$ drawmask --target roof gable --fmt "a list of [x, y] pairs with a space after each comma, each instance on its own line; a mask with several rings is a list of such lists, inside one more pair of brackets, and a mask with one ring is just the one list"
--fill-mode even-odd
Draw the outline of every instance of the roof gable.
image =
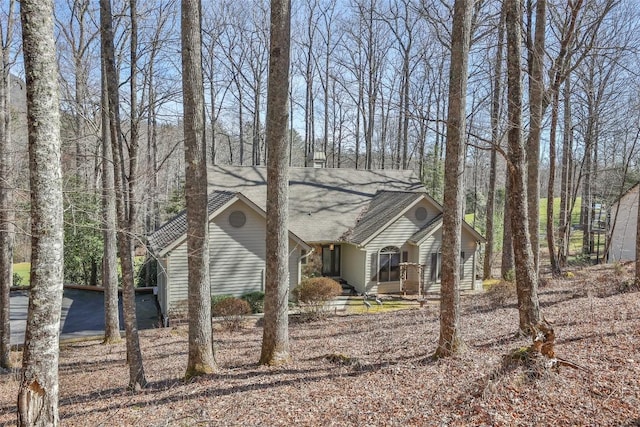
[[[182, 238], [186, 236], [187, 228], [186, 210], [183, 210], [174, 217], [159, 228], [148, 237], [148, 242], [154, 252], [159, 253], [163, 252]], [[225, 191], [217, 191], [209, 194], [207, 207], [209, 216], [224, 206], [237, 197], [236, 193]]]
[[[155, 253], [162, 256], [186, 240], [187, 225], [186, 210], [183, 210], [173, 218], [149, 236], [149, 244]], [[240, 193], [236, 193], [228, 191], [214, 191], [209, 194], [207, 209], [208, 209], [209, 222], [216, 217], [221, 211], [229, 206], [238, 199], [261, 216], [266, 219], [266, 214], [264, 210]], [[311, 249], [299, 236], [289, 231], [289, 238], [294, 240], [305, 249]]]
[[427, 195], [413, 192], [399, 192], [381, 191], [371, 201], [368, 207], [353, 229], [345, 236], [345, 240], [349, 241], [356, 244], [365, 244], [413, 205]]

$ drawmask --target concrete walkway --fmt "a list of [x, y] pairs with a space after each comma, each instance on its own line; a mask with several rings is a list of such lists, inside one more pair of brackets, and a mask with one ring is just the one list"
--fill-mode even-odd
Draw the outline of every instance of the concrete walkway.
[[[61, 321], [61, 334], [60, 339], [64, 340], [85, 337], [100, 336], [104, 334], [104, 292], [96, 291], [65, 288], [63, 294]], [[10, 317], [11, 345], [23, 344], [24, 340], [28, 306], [28, 291], [11, 291], [10, 304]], [[149, 329], [158, 326], [158, 318], [154, 294], [136, 294], [136, 311], [139, 329]], [[122, 313], [122, 301], [121, 296], [119, 300], [120, 322], [120, 329], [124, 329]]]

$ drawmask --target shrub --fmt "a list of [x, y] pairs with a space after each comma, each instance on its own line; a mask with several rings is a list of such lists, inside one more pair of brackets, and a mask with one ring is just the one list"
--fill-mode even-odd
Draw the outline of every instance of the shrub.
[[252, 313], [256, 314], [257, 313], [262, 313], [264, 310], [264, 296], [265, 296], [264, 292], [259, 291], [255, 291], [246, 294], [241, 297], [241, 299], [246, 301], [249, 305]]
[[216, 304], [222, 301], [227, 299], [234, 298], [232, 295], [227, 294], [224, 294], [220, 295], [215, 295], [211, 296], [211, 302], [212, 312], [215, 310], [213, 309]]
[[494, 307], [503, 307], [511, 301], [515, 300], [516, 294], [516, 288], [515, 283], [508, 281], [502, 280], [499, 282], [494, 284], [488, 289], [486, 294], [488, 298], [491, 302]]
[[23, 282], [23, 277], [19, 274], [15, 272], [13, 274], [13, 286], [16, 287], [22, 287], [24, 283]]
[[234, 297], [228, 297], [218, 301], [212, 305], [212, 313], [214, 317], [222, 317], [222, 324], [227, 330], [232, 331], [241, 329], [244, 318], [244, 316], [251, 313], [251, 308], [248, 302], [242, 299]]
[[326, 277], [316, 277], [303, 280], [293, 291], [293, 295], [298, 303], [308, 312], [316, 314], [321, 313], [326, 302], [336, 297], [342, 293], [342, 288], [340, 284], [334, 280]]

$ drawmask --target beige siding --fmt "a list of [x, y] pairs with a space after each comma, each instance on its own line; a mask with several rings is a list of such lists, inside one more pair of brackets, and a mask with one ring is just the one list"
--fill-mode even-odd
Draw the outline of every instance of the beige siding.
[[[424, 274], [425, 287], [428, 292], [440, 292], [440, 281], [433, 282], [431, 279], [431, 261], [432, 253], [439, 253], [441, 248], [442, 231], [438, 230], [420, 246], [420, 262], [425, 265]], [[474, 272], [474, 267], [476, 252], [476, 243], [469, 232], [463, 230], [462, 235], [462, 252], [464, 252], [464, 260], [460, 260], [464, 263], [464, 276], [461, 280], [460, 285], [461, 290], [472, 290], [475, 277]]]
[[362, 293], [365, 289], [366, 276], [365, 271], [366, 251], [359, 249], [353, 245], [347, 244], [341, 244], [342, 256], [341, 262], [342, 270], [342, 278], [347, 281], [350, 285], [354, 286], [358, 292]]
[[187, 254], [187, 246], [185, 242], [173, 249], [167, 258], [167, 270], [168, 274], [167, 281], [168, 294], [167, 301], [167, 314], [177, 303], [183, 303], [187, 300], [188, 294], [187, 289], [188, 277]]
[[[408, 244], [407, 240], [425, 224], [432, 220], [438, 213], [437, 209], [425, 200], [413, 207], [369, 242], [366, 247], [367, 253], [365, 263], [365, 268], [367, 284], [366, 287], [367, 292], [376, 293], [383, 293], [400, 292], [400, 282], [384, 282], [379, 284], [374, 280], [377, 273], [378, 254], [381, 249], [388, 246], [395, 246], [399, 248], [401, 252], [407, 251], [409, 254], [409, 262], [416, 262], [418, 258], [418, 251], [415, 250], [415, 246]], [[419, 207], [423, 207], [427, 209], [428, 217], [421, 221], [417, 221], [415, 212]]]
[[617, 210], [617, 218], [611, 236], [611, 241], [609, 253], [609, 262], [626, 261], [631, 261], [635, 260], [635, 244], [637, 229], [637, 217], [639, 186], [635, 186], [632, 190], [622, 197], [618, 203], [613, 205], [611, 211], [612, 223]]
[[[210, 225], [210, 269], [212, 294], [217, 295], [228, 294], [236, 296], [240, 296], [251, 291], [264, 290], [265, 244], [266, 226], [264, 218], [242, 202], [238, 201], [217, 215]], [[246, 217], [246, 224], [238, 229], [229, 224], [229, 215], [235, 211], [242, 211]]]
[[[210, 265], [211, 291], [213, 295], [227, 295], [239, 296], [254, 291], [263, 291], [266, 254], [265, 240], [266, 232], [266, 219], [242, 202], [238, 201], [216, 216], [210, 224]], [[172, 250], [167, 256], [168, 290], [166, 305], [163, 309], [166, 314], [177, 305], [183, 304], [188, 295], [188, 274], [186, 241]], [[299, 283], [300, 273], [299, 259], [301, 254], [301, 248], [291, 238], [289, 242], [291, 250], [289, 261], [290, 284], [292, 288]], [[235, 211], [241, 211], [245, 214], [246, 222], [242, 227], [236, 228], [229, 223], [229, 215]]]
[[440, 228], [421, 244], [419, 251], [419, 255], [420, 263], [425, 266], [424, 271], [424, 287], [427, 292], [440, 292], [440, 281], [433, 282], [431, 279], [432, 269], [432, 264], [431, 259], [433, 253], [437, 253], [441, 251], [441, 241], [442, 233]]

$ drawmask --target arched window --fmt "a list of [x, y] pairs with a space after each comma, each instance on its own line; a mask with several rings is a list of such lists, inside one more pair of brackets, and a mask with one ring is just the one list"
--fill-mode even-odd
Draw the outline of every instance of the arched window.
[[393, 246], [388, 246], [381, 249], [378, 254], [378, 282], [385, 282], [400, 281], [400, 270], [399, 266], [400, 262], [400, 248]]

